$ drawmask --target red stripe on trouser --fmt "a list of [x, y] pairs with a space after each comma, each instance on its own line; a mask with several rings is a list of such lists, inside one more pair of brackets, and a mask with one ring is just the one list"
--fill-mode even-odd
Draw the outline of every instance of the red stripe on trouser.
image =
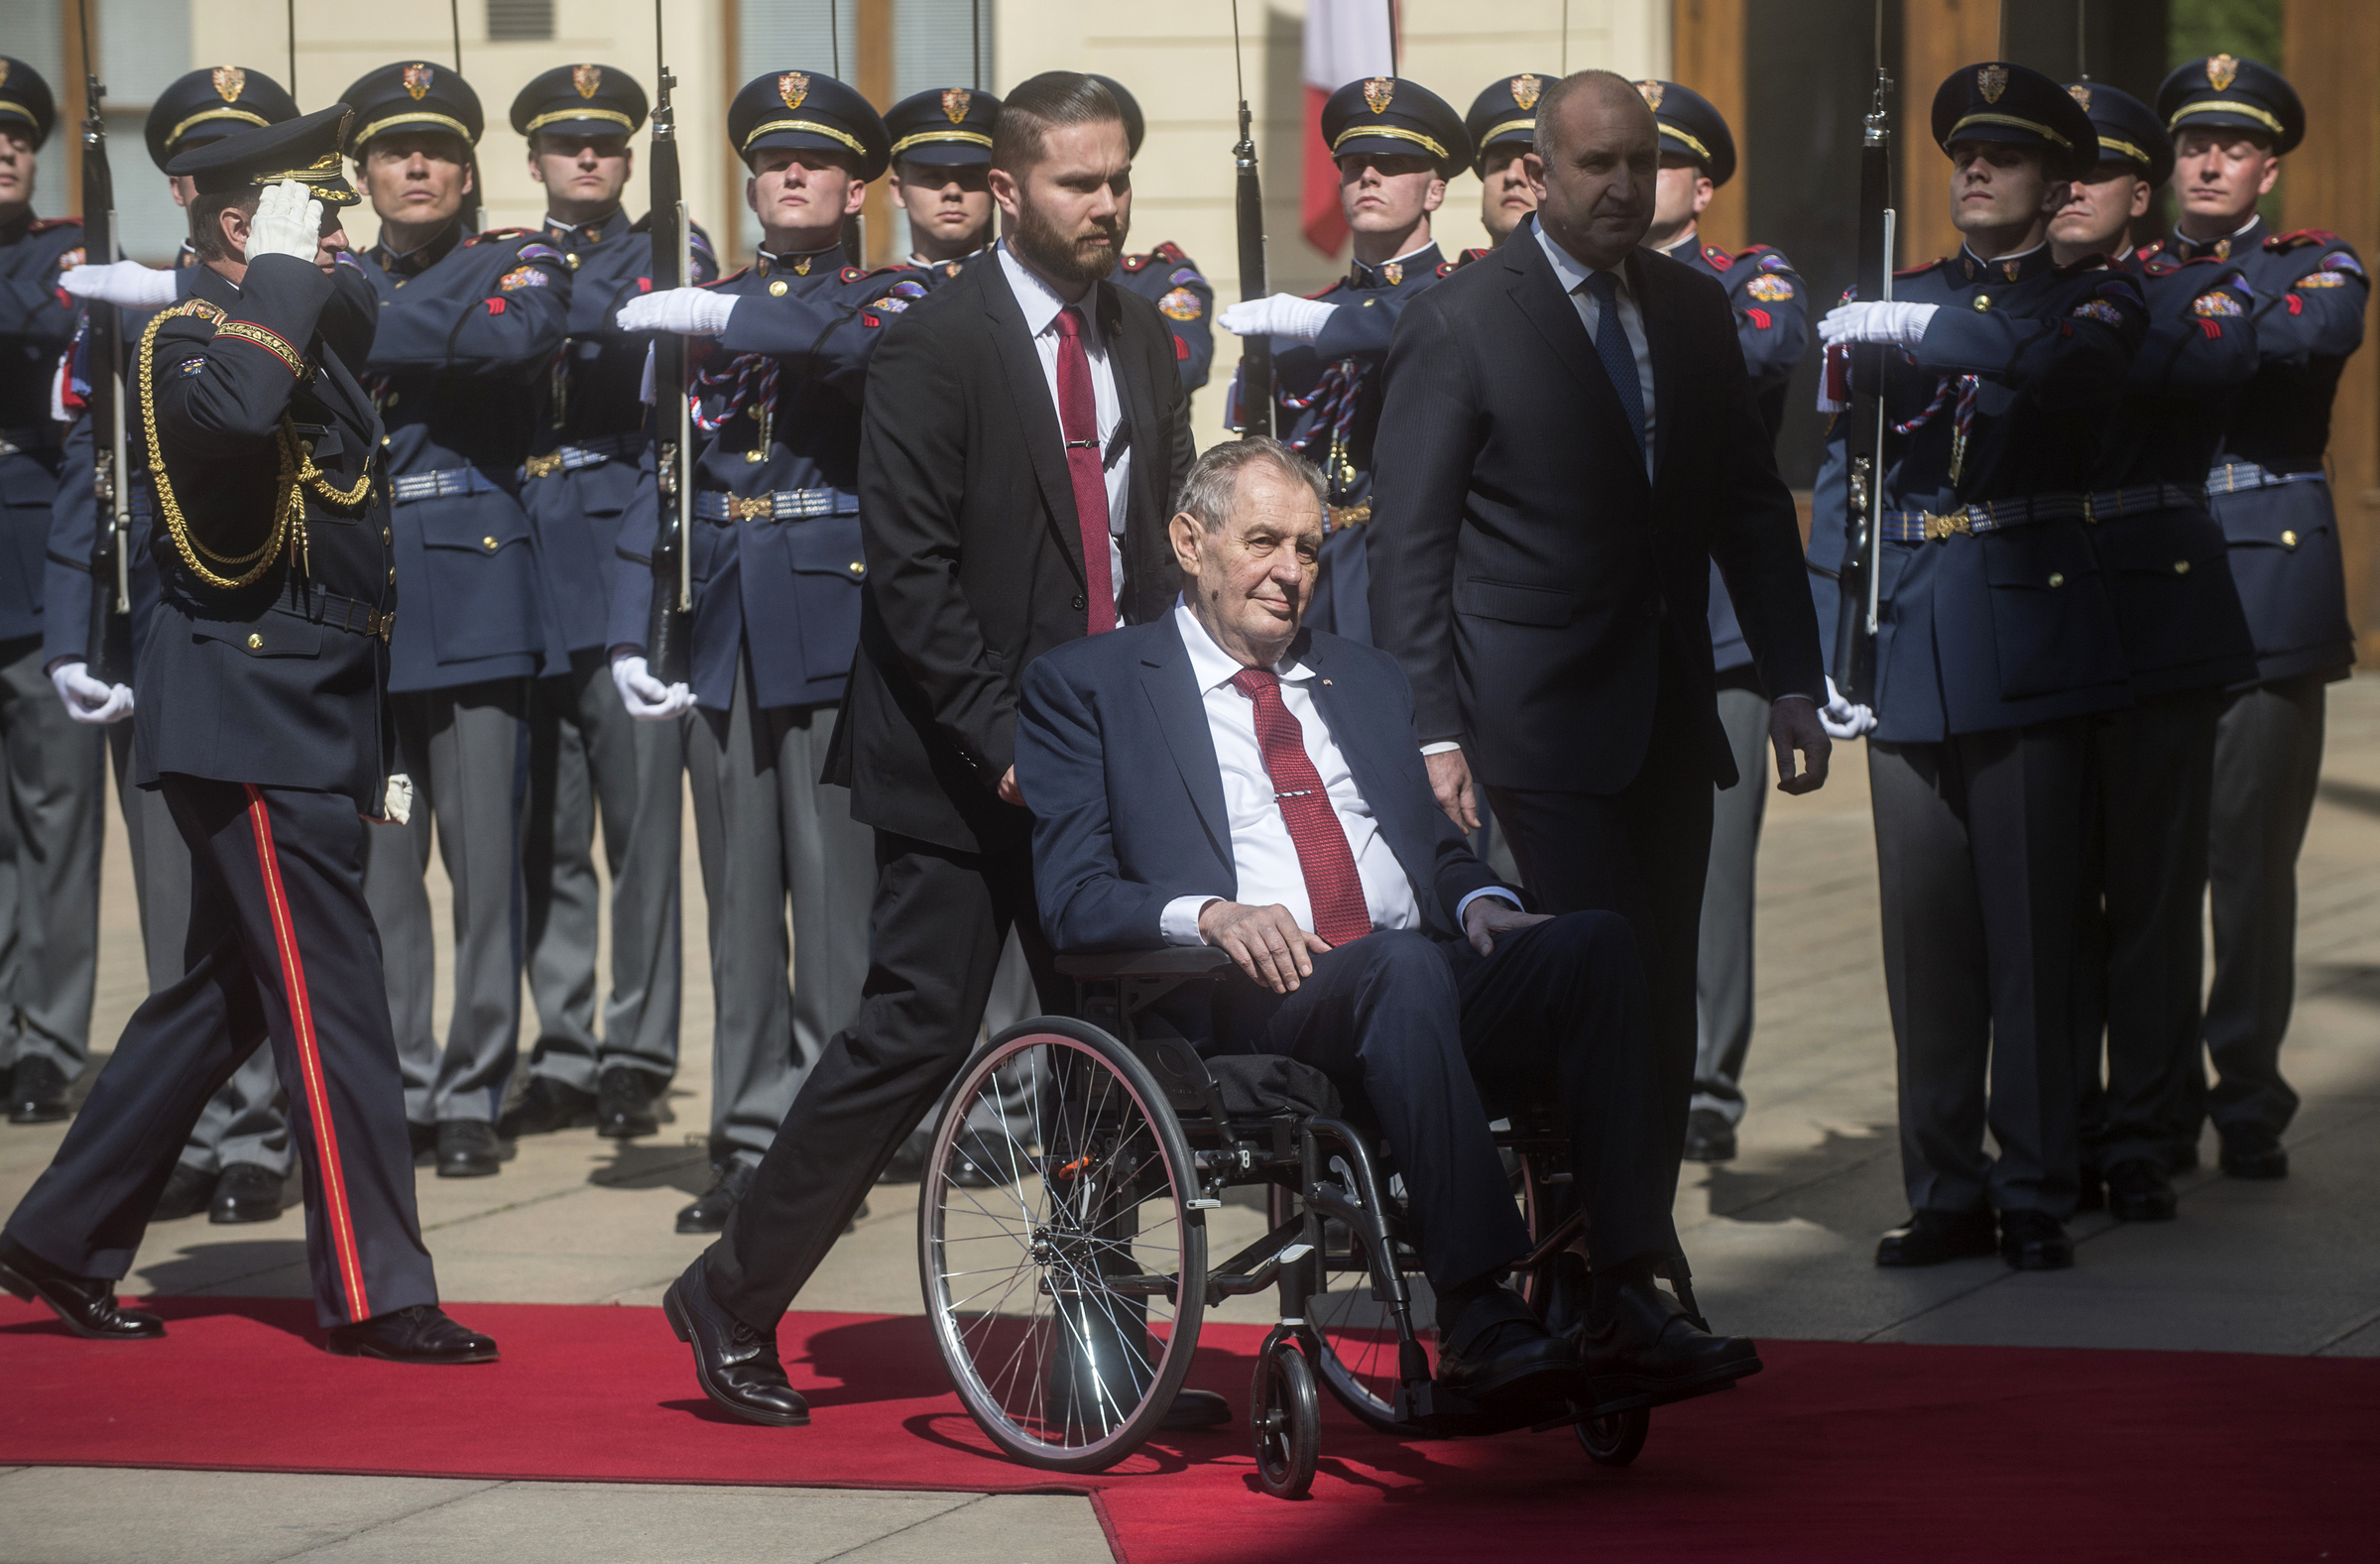
[[370, 1316], [358, 1250], [329, 1106], [303, 966], [281, 874], [266, 801], [255, 784], [245, 784], [262, 879], [272, 916], [298, 1065], [316, 1146], [324, 1210], [340, 1276], [347, 1292], [350, 1317], [358, 1322]]

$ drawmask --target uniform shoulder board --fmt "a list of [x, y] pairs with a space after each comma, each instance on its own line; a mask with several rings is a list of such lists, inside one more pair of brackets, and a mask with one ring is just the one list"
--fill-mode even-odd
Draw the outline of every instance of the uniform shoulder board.
[[689, 222], [688, 229], [689, 244], [693, 248], [707, 255], [715, 255], [714, 248], [705, 230], [697, 223]]
[[2138, 248], [2137, 253], [2144, 263], [2154, 260], [2163, 253], [2165, 246], [2163, 240], [2156, 240]]
[[1949, 264], [1951, 257], [1944, 256], [1892, 273], [1897, 278], [1911, 278], [1924, 275]]
[[1704, 245], [1701, 252], [1702, 258], [1716, 269], [1723, 271], [1728, 270], [1733, 264], [1734, 258], [1726, 251], [1717, 245]]
[[1161, 241], [1151, 253], [1151, 258], [1175, 265], [1188, 264], [1188, 258], [1173, 241]]
[[539, 231], [524, 227], [505, 227], [484, 231], [466, 238], [463, 243], [466, 247], [486, 242], [494, 242], [533, 235]]
[[1149, 254], [1130, 254], [1122, 258], [1121, 265], [1126, 272], [1135, 274], [1147, 267], [1153, 257]]
[[2269, 251], [2284, 252], [2310, 245], [2324, 245], [2336, 242], [2339, 236], [2332, 231], [2310, 228], [2267, 237], [2262, 246]]
[[219, 306], [204, 299], [190, 298], [158, 312], [156, 318], [161, 324], [179, 317], [196, 320], [210, 330], [220, 326], [227, 318], [227, 312]]
[[1765, 244], [1755, 243], [1733, 254], [1732, 260], [1740, 261], [1774, 253], [1774, 247]]
[[28, 227], [28, 234], [39, 234], [69, 226], [80, 229], [82, 220], [77, 216], [61, 216], [53, 218], [34, 220]]

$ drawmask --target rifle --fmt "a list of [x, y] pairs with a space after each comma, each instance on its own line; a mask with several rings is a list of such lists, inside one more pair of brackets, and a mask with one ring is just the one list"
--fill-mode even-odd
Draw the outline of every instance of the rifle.
[[[1241, 297], [1244, 301], [1266, 297], [1266, 271], [1262, 200], [1256, 151], [1252, 139], [1250, 111], [1242, 74], [1238, 112], [1239, 140], [1233, 151], [1237, 171], [1236, 211]], [[1272, 369], [1270, 337], [1258, 334], [1242, 338], [1238, 427], [1243, 437], [1269, 436], [1273, 433]], [[1237, 0], [1233, 8], [1236, 73], [1241, 66]]]
[[[1844, 698], [1859, 705], [1872, 703], [1879, 613], [1882, 474], [1885, 422], [1883, 384], [1886, 350], [1879, 344], [1860, 344], [1850, 348], [1850, 405], [1846, 413], [1845, 552], [1841, 564], [1834, 680]], [[1886, 99], [1893, 85], [1882, 56], [1882, 0], [1876, 6], [1877, 72], [1872, 106], [1864, 121], [1860, 159], [1860, 212], [1856, 290], [1861, 300], [1890, 300], [1895, 217], [1891, 204], [1890, 135]]]
[[[87, 407], [94, 446], [93, 493], [97, 514], [90, 559], [92, 601], [86, 641], [86, 671], [102, 683], [128, 683], [132, 673], [129, 571], [130, 500], [126, 463], [121, 307], [93, 301], [87, 304], [85, 347], [89, 392]], [[88, 43], [87, 0], [76, 9], [86, 70], [86, 112], [82, 123], [81, 189], [87, 263], [105, 265], [121, 260], [102, 109], [104, 92]]]
[[[655, 335], [651, 349], [654, 357], [653, 424], [658, 511], [652, 564], [654, 580], [647, 638], [648, 668], [665, 685], [690, 678], [690, 511], [693, 489], [685, 337], [674, 332]], [[662, 0], [654, 0], [658, 90], [652, 119], [650, 235], [653, 248], [653, 283], [656, 292], [684, 286], [690, 275], [690, 228], [683, 196], [672, 98], [674, 79], [666, 64], [662, 36]]]

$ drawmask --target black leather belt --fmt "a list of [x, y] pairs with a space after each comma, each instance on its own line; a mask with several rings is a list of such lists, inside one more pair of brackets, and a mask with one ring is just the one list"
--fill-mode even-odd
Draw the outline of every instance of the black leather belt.
[[275, 611], [334, 630], [381, 639], [385, 644], [390, 638], [396, 615], [394, 608], [386, 610], [319, 588], [292, 582], [274, 606]]

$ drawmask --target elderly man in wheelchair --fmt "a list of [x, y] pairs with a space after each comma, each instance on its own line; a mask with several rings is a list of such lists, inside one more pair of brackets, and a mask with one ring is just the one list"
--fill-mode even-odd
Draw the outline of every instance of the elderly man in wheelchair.
[[[1214, 1065], [1286, 1059], [1320, 1074], [1377, 1129], [1401, 1190], [1400, 1230], [1434, 1295], [1439, 1344], [1433, 1390], [1504, 1427], [1571, 1420], [1593, 1406], [1646, 1405], [1724, 1387], [1761, 1368], [1752, 1342], [1707, 1333], [1689, 1306], [1655, 1284], [1678, 1249], [1667, 1205], [1677, 1147], [1660, 1143], [1653, 1046], [1640, 962], [1627, 923], [1612, 913], [1534, 914], [1476, 858], [1433, 799], [1413, 730], [1410, 693], [1393, 660], [1368, 646], [1300, 629], [1324, 533], [1321, 475], [1282, 445], [1256, 438], [1208, 450], [1190, 474], [1170, 535], [1185, 586], [1172, 615], [1054, 650], [1025, 670], [1016, 775], [1035, 818], [1035, 882], [1045, 930], [1077, 978], [1115, 978], [1117, 1020], [1144, 993], [1139, 1030], [1178, 1038]], [[1188, 1278], [1196, 1262], [1165, 1215], [1149, 1231], [1147, 1179], [1112, 1178], [1101, 1197], [1060, 1180], [1089, 1176], [1099, 1131], [1079, 1080], [1071, 1093], [1045, 1085], [1037, 1146], [1041, 1211], [985, 1216], [1044, 1260], [1037, 1291], [1078, 1358], [1119, 1350], [1152, 1378], [1156, 1316], [1196, 1329]], [[1503, 1279], [1534, 1248], [1490, 1116], [1550, 1101], [1592, 1269], [1567, 1332], [1547, 1328], [1542, 1285], [1518, 1293]], [[973, 1346], [957, 1280], [970, 1273], [958, 1227], [935, 1215], [920, 1223], [929, 1302], [942, 1299], [944, 1345], [974, 1413], [1015, 1455], [1066, 1468], [1100, 1439], [1024, 1439], [994, 1381], [1012, 1346]], [[1129, 1064], [1098, 1089], [1151, 1120], [1135, 1167], [1190, 1152], [1183, 1226], [1213, 1207], [1226, 1172], [1258, 1165], [1245, 1138], [1187, 1142], [1155, 1103]], [[1335, 1156], [1338, 1180], [1280, 1171], [1274, 1180], [1357, 1220], [1384, 1197]], [[1112, 1395], [1076, 1367], [1041, 1370], [1027, 1396], [1045, 1424], [1058, 1401]], [[1205, 1295], [1247, 1292], [1312, 1255], [1294, 1244], [1241, 1275], [1210, 1274]], [[944, 1150], [956, 1156], [971, 1085], [990, 1081], [982, 1053], [945, 1101]], [[1100, 1199], [1108, 1228], [1068, 1225], [1059, 1214]], [[1372, 1296], [1403, 1295], [1393, 1263], [1372, 1268]], [[1200, 952], [1226, 980], [1181, 985]], [[1283, 1331], [1309, 1326], [1285, 1284]], [[1102, 1033], [1056, 1022], [1050, 1045]], [[1193, 1124], [1220, 1129], [1234, 1110], [1219, 1101]], [[1310, 1173], [1330, 1149], [1308, 1135], [1303, 1162]], [[1065, 1299], [1093, 1292], [1108, 1300], [1068, 1315]], [[1405, 1373], [1420, 1355], [1406, 1329]]]

